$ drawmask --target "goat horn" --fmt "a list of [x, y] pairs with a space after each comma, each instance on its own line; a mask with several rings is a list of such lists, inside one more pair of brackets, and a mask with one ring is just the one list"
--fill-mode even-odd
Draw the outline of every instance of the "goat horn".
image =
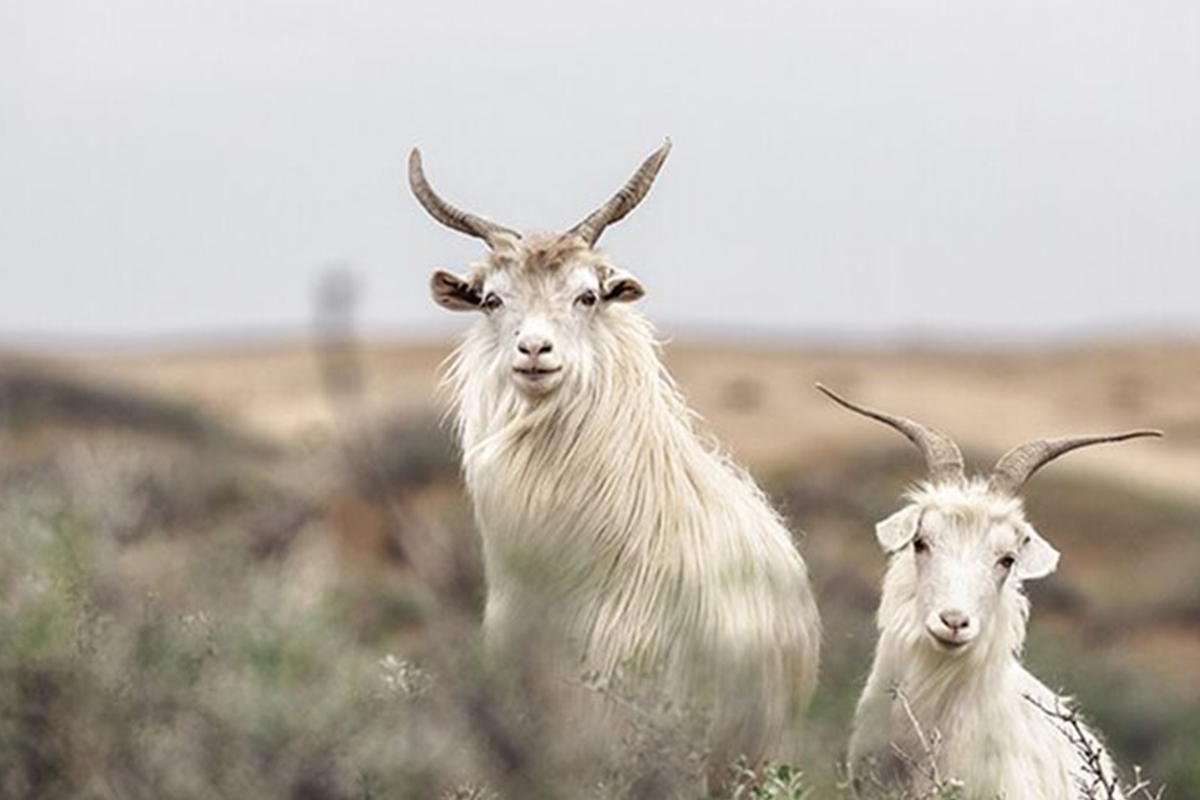
[[446, 226], [472, 236], [483, 239], [491, 246], [493, 235], [504, 233], [520, 238], [519, 233], [480, 217], [461, 210], [443, 199], [433, 190], [425, 176], [419, 149], [413, 148], [410, 154], [408, 167], [409, 181], [412, 192], [424, 208], [438, 221]]
[[1011, 494], [1019, 488], [1041, 467], [1053, 460], [1073, 450], [1092, 445], [1124, 441], [1144, 437], [1161, 437], [1163, 432], [1156, 430], [1138, 430], [1118, 434], [1039, 439], [1014, 448], [1000, 458], [993, 470], [989, 483], [990, 490], [1004, 494]]
[[935, 430], [905, 418], [869, 409], [847, 400], [818, 382], [816, 388], [837, 403], [850, 410], [895, 428], [911, 441], [923, 453], [932, 482], [961, 482], [964, 478], [964, 462], [960, 449], [952, 439]]
[[576, 234], [585, 240], [589, 246], [594, 246], [607, 226], [622, 219], [644, 199], [670, 151], [672, 144], [668, 136], [662, 146], [648, 157], [620, 190], [607, 202], [571, 229], [571, 233]]

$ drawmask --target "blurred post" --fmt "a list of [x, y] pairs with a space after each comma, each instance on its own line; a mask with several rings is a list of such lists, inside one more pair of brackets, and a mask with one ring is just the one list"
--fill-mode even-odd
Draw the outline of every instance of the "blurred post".
[[345, 457], [354, 479], [354, 490], [360, 501], [378, 517], [381, 538], [390, 559], [396, 564], [409, 565], [411, 560], [403, 533], [414, 525], [404, 506], [404, 487], [391, 480], [370, 433], [365, 433], [366, 397], [366, 370], [355, 328], [355, 315], [359, 294], [357, 282], [351, 267], [344, 263], [332, 263], [319, 276], [314, 299], [314, 346], [326, 398], [331, 408], [333, 428], [338, 431]]
[[365, 386], [363, 365], [358, 350], [354, 327], [354, 319], [358, 298], [358, 289], [354, 275], [349, 266], [344, 264], [331, 264], [320, 276], [315, 294], [314, 321], [317, 355], [325, 392], [334, 406], [335, 412], [354, 414], [358, 409]]

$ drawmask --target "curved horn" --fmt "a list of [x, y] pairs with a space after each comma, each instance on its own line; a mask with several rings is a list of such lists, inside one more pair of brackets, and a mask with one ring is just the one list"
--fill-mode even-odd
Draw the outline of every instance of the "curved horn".
[[962, 482], [964, 478], [964, 461], [960, 450], [954, 441], [942, 433], [905, 418], [866, 408], [848, 401], [818, 382], [815, 387], [837, 403], [850, 410], [895, 428], [910, 440], [923, 453], [932, 482]]
[[648, 157], [628, 181], [610, 200], [572, 228], [570, 232], [578, 235], [586, 241], [589, 246], [594, 246], [607, 226], [622, 219], [644, 199], [670, 151], [672, 144], [668, 136], [662, 146]]
[[412, 192], [424, 208], [438, 221], [446, 226], [466, 234], [483, 239], [491, 245], [493, 234], [504, 233], [520, 238], [520, 233], [464, 211], [443, 200], [432, 188], [425, 176], [419, 149], [414, 147], [410, 154], [408, 167], [409, 181]]
[[1142, 437], [1161, 437], [1163, 432], [1156, 430], [1138, 430], [1118, 434], [1039, 439], [1014, 448], [1000, 458], [993, 470], [989, 483], [990, 489], [998, 493], [1011, 494], [1023, 485], [1033, 473], [1049, 462], [1075, 449], [1097, 444], [1119, 442]]

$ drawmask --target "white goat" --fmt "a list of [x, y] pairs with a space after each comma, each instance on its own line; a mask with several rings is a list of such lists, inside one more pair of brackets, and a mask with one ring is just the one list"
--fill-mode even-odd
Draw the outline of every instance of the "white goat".
[[439, 270], [432, 278], [433, 297], [444, 308], [482, 312], [450, 360], [447, 377], [462, 446], [466, 481], [482, 538], [487, 586], [484, 634], [496, 648], [523, 647], [522, 632], [536, 619], [570, 654], [563, 670], [636, 679], [677, 704], [703, 705], [716, 757], [792, 755], [798, 726], [814, 685], [818, 665], [819, 621], [804, 562], [779, 517], [750, 477], [697, 435], [691, 413], [661, 361], [653, 328], [630, 304], [645, 294], [642, 285], [593, 247], [606, 226], [628, 214], [644, 197], [670, 149], [669, 139], [610, 201], [565, 234], [525, 236], [452, 207], [430, 189], [416, 149], [410, 157], [410, 184], [418, 199], [437, 221], [488, 242], [490, 255], [463, 278]]
[[[1039, 682], [1018, 661], [1025, 636], [1028, 604], [1021, 582], [1046, 576], [1055, 570], [1059, 554], [1026, 520], [1016, 491], [1040, 466], [1077, 447], [1161, 434], [1155, 431], [1035, 441], [1013, 449], [998, 462], [989, 479], [966, 479], [960, 448], [946, 436], [909, 420], [858, 406], [819, 386], [824, 393], [845, 407], [898, 429], [925, 454], [930, 478], [907, 496], [909, 505], [877, 525], [877, 538], [890, 557], [878, 615], [879, 640], [871, 673], [858, 706], [849, 753], [855, 781], [864, 795], [871, 789], [901, 786], [922, 798], [940, 782], [961, 781], [970, 799], [1049, 800], [1110, 795], [1081, 793], [1102, 777], [1115, 787], [1114, 769], [1096, 734], [1082, 725], [1071, 731], [1054, 713], [1066, 713], [1070, 703]], [[1086, 750], [1098, 755], [1097, 764], [1086, 764]]]

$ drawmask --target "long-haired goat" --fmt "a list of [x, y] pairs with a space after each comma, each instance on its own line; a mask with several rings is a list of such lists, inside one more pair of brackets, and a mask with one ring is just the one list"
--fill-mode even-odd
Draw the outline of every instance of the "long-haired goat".
[[[906, 496], [910, 504], [877, 525], [877, 538], [890, 557], [878, 615], [879, 638], [873, 667], [857, 709], [849, 755], [856, 783], [866, 795], [870, 787], [904, 786], [923, 797], [934, 781], [962, 781], [969, 798], [1017, 800], [1060, 800], [1077, 797], [1101, 772], [1114, 782], [1112, 766], [1096, 734], [1082, 725], [1068, 732], [1054, 715], [1070, 705], [1023, 668], [1018, 659], [1025, 638], [1028, 604], [1021, 582], [1046, 576], [1055, 570], [1059, 553], [1027, 523], [1017, 491], [1040, 466], [1078, 447], [1162, 434], [1154, 431], [1033, 441], [1013, 449], [999, 460], [989, 478], [966, 479], [961, 451], [950, 438], [910, 420], [861, 407], [820, 386], [821, 391], [846, 408], [898, 429], [923, 452], [930, 478]], [[1099, 754], [1098, 763], [1088, 765], [1084, 750]]]
[[661, 361], [652, 326], [631, 305], [645, 293], [641, 284], [594, 247], [606, 226], [624, 217], [644, 198], [669, 151], [670, 140], [648, 158], [612, 199], [566, 233], [525, 236], [449, 205], [430, 188], [415, 148], [408, 163], [411, 189], [428, 212], [442, 224], [485, 240], [491, 252], [464, 277], [437, 270], [431, 283], [434, 300], [447, 309], [480, 312], [448, 364], [447, 380], [463, 452], [465, 478], [482, 538], [486, 581], [485, 637], [497, 650], [523, 646], [521, 632], [535, 619], [569, 654], [564, 669], [648, 684], [662, 698], [704, 709], [714, 757], [792, 755], [800, 717], [813, 689], [818, 664], [819, 622], [805, 564], [784, 524], [750, 477], [697, 435], [691, 413]]

